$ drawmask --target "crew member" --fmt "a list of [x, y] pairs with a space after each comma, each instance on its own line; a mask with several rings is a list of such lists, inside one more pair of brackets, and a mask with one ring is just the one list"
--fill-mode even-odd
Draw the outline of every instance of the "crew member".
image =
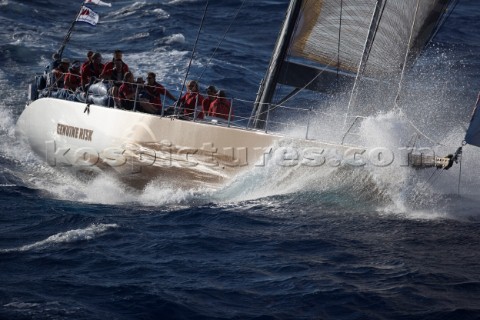
[[91, 61], [82, 67], [81, 73], [82, 87], [84, 91], [86, 91], [88, 86], [91, 82], [99, 77], [104, 67], [102, 63], [102, 58], [101, 54], [97, 52], [92, 55], [92, 61]]
[[197, 106], [201, 106], [203, 102], [203, 96], [199, 92], [198, 84], [195, 80], [190, 80], [187, 86], [187, 92], [184, 96], [180, 98], [179, 102], [183, 107], [184, 112], [184, 116], [188, 118], [194, 118]]
[[78, 61], [74, 61], [69, 69], [69, 71], [65, 76], [65, 81], [64, 88], [69, 90], [72, 91], [76, 91], [77, 88], [81, 86], [80, 64], [80, 62]]
[[219, 90], [216, 99], [210, 104], [209, 113], [208, 111], [209, 116], [221, 118], [228, 120], [230, 115], [230, 113], [231, 115], [230, 119], [233, 119], [233, 112], [231, 113], [231, 103], [230, 102], [225, 96], [225, 92], [223, 90]]
[[162, 108], [161, 95], [164, 95], [174, 101], [176, 100], [176, 97], [171, 94], [165, 87], [156, 81], [156, 74], [150, 71], [147, 75], [147, 83], [144, 87], [142, 94], [143, 98], [147, 99], [148, 103], [142, 102], [142, 106], [145, 111], [151, 113], [157, 113], [161, 112]]

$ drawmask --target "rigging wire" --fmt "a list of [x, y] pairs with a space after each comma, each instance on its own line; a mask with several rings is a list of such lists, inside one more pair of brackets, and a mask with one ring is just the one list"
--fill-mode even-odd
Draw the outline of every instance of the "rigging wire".
[[457, 149], [454, 155], [449, 155], [449, 157], [451, 156], [450, 162], [449, 165], [440, 169], [435, 170], [428, 180], [427, 179], [427, 183], [431, 181], [433, 176], [441, 169], [440, 174], [436, 175], [432, 182], [436, 181], [441, 173], [442, 173], [447, 170], [452, 166], [453, 162], [458, 163], [459, 163], [459, 172], [457, 188], [457, 194], [460, 195], [461, 180], [462, 170], [462, 166], [463, 146], [467, 144], [465, 143], [467, 142], [463, 141], [461, 146]]
[[340, 68], [340, 56], [341, 38], [342, 23], [343, 13], [343, 0], [341, 0], [340, 3], [340, 9], [339, 24], [338, 37], [337, 56], [337, 64], [336, 68], [337, 72], [337, 77], [338, 79]]
[[358, 88], [360, 79], [363, 75], [366, 68], [366, 64], [368, 59], [374, 42], [377, 35], [377, 32], [385, 10], [388, 0], [377, 0], [375, 6], [374, 11], [371, 18], [370, 25], [364, 45], [363, 49], [363, 53], [359, 62], [354, 83], [350, 94], [350, 98], [345, 115], [344, 126], [346, 126], [347, 118], [349, 113], [352, 106], [355, 102], [358, 92]]
[[225, 39], [231, 27], [236, 20], [241, 10], [244, 7], [245, 3], [249, 0], [245, 0], [241, 3], [240, 7], [237, 10], [230, 23], [224, 33], [221, 39], [218, 43], [214, 51], [210, 57], [202, 71], [202, 72], [198, 78], [198, 80], [201, 80], [204, 74], [220, 46]]
[[459, 172], [458, 181], [457, 192], [459, 196], [460, 194], [461, 181], [462, 169], [462, 159], [460, 156], [459, 163]]
[[413, 35], [417, 20], [418, 10], [419, 10], [420, 0], [417, 0], [417, 4], [415, 9], [415, 13], [413, 18], [413, 22], [411, 28], [409, 38], [407, 45], [407, 49], [405, 53], [403, 64], [400, 76], [400, 79], [398, 83], [398, 88], [396, 96], [394, 103], [394, 110], [398, 107], [398, 103], [400, 99], [400, 95], [402, 91], [403, 87], [403, 82], [405, 74], [406, 68], [407, 63], [410, 52], [410, 48], [412, 43]]
[[[431, 42], [431, 41], [437, 34], [441, 29], [446, 21], [450, 16], [451, 14], [455, 9], [459, 1], [460, 0], [452, 0], [448, 3], [453, 3], [451, 10], [449, 10], [447, 15], [445, 15], [437, 25], [434, 32], [431, 36], [427, 42], [427, 47]], [[443, 10], [443, 11], [448, 10], [449, 4], [446, 4]]]
[[402, 115], [413, 128], [417, 133], [429, 141], [435, 144], [435, 145], [444, 146], [446, 145], [434, 140], [421, 131], [406, 115], [402, 112]]
[[[427, 180], [426, 182], [429, 183], [433, 184], [438, 178], [440, 175], [444, 170], [439, 171], [438, 169], [435, 169]], [[438, 173], [440, 174], [437, 174]]]
[[[289, 95], [285, 98], [280, 101], [280, 103], [272, 104], [269, 110], [274, 110], [279, 107], [281, 107], [281, 103], [282, 104], [291, 100], [292, 99], [309, 86], [320, 76], [329, 68], [327, 67], [333, 67], [332, 64], [327, 64], [322, 70], [301, 88], [296, 88], [299, 90], [296, 90]], [[265, 111], [264, 113], [268, 112], [269, 111]]]
[[197, 46], [201, 31], [203, 28], [204, 23], [207, 11], [208, 11], [209, 1], [207, 0], [206, 3], [200, 25], [198, 30], [197, 35], [189, 62], [185, 75], [184, 79], [182, 83], [182, 87], [180, 91], [180, 95], [178, 99], [179, 101], [181, 97], [182, 97], [185, 86], [190, 70]]
[[[394, 103], [393, 109], [400, 109], [398, 105], [400, 98], [401, 93], [403, 89], [403, 84], [407, 62], [409, 54], [413, 36], [414, 29], [417, 21], [417, 17], [420, 3], [420, 0], [417, 0], [417, 5], [415, 11], [414, 19], [412, 25], [406, 51], [399, 82], [398, 84], [398, 88], [396, 96]], [[402, 113], [404, 117], [417, 132], [426, 139], [431, 142], [437, 145], [444, 145], [439, 142], [435, 141], [417, 128], [414, 124], [406, 115]]]

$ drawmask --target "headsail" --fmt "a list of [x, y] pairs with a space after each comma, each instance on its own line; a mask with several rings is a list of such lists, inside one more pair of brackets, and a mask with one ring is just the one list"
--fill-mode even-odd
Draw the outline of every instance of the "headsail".
[[[317, 84], [321, 82], [332, 83], [332, 76], [338, 80], [345, 80], [349, 75], [356, 76], [361, 62], [365, 64], [362, 76], [377, 78], [399, 74], [404, 67], [405, 62], [410, 65], [419, 54], [436, 30], [446, 9], [453, 0], [292, 0], [289, 10], [294, 10], [300, 6], [297, 15], [286, 14], [289, 19], [293, 19], [295, 28], [292, 34], [282, 32], [277, 43], [276, 50], [285, 50], [273, 56], [255, 105], [256, 115], [255, 127], [263, 127], [268, 107], [273, 101], [273, 94], [264, 95], [264, 91], [271, 92], [278, 83], [319, 91], [330, 87]], [[366, 57], [366, 41], [369, 36], [371, 40]], [[381, 6], [381, 12], [374, 25], [372, 17], [376, 17]], [[299, 65], [298, 59], [306, 60], [306, 65]], [[298, 74], [299, 69], [303, 70], [301, 78]], [[280, 61], [274, 61], [280, 57], [286, 57]], [[349, 82], [339, 81], [343, 85]]]
[[480, 96], [480, 92], [479, 94], [473, 114], [465, 137], [465, 142], [471, 145], [474, 145], [480, 147]]

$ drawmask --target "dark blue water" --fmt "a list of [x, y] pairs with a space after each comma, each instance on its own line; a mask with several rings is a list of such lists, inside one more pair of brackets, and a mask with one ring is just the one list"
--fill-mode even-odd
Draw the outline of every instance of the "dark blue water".
[[[458, 165], [447, 172], [416, 172], [403, 168], [349, 168], [323, 167], [313, 172], [300, 168], [256, 168], [219, 190], [202, 189], [182, 190], [167, 181], [156, 181], [141, 191], [130, 190], [107, 175], [88, 182], [70, 172], [48, 167], [14, 138], [14, 126], [26, 100], [26, 86], [35, 72], [42, 72], [53, 51], [57, 50], [80, 4], [69, 2], [0, 0], [0, 319], [480, 319], [480, 196], [480, 149], [466, 146], [461, 175]], [[79, 24], [64, 55], [82, 59], [88, 49], [99, 50], [108, 60], [114, 48], [124, 49], [124, 59], [138, 76], [154, 70], [168, 87], [180, 89], [204, 8], [204, 1], [112, 1], [112, 7], [95, 7], [102, 21], [96, 28]], [[417, 121], [451, 152], [459, 145], [480, 85], [480, 50], [479, 1], [461, 0], [418, 66], [417, 83], [409, 88], [418, 94], [407, 110], [426, 117]], [[242, 1], [212, 2], [191, 71], [191, 78], [203, 74], [201, 82], [227, 88], [230, 96], [252, 101], [264, 72], [288, 1], [247, 1], [218, 50], [214, 51]], [[394, 115], [370, 119], [396, 124]]]

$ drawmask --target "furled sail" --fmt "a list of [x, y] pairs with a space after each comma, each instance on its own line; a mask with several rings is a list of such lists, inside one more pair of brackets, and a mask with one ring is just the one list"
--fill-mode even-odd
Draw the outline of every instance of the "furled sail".
[[[328, 66], [342, 70], [356, 73], [364, 51], [366, 37], [370, 29], [372, 16], [376, 6], [377, 0], [306, 0], [303, 4], [298, 26], [291, 45], [293, 55], [315, 61]], [[410, 61], [417, 57], [436, 28], [439, 20], [450, 0], [385, 0], [382, 12], [369, 54], [364, 75], [374, 77], [380, 74], [399, 73], [403, 66], [407, 53]]]

